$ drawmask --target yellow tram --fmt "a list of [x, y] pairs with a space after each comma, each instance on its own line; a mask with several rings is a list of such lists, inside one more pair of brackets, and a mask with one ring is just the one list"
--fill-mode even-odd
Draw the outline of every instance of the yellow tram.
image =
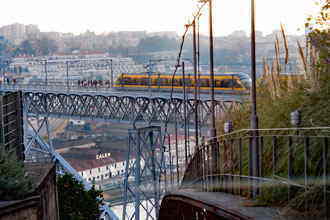
[[[123, 73], [118, 76], [114, 85], [114, 89], [121, 90], [146, 91], [150, 89], [153, 91], [170, 92], [172, 89], [172, 75], [168, 74], [160, 74], [138, 73]], [[251, 86], [251, 80], [249, 75], [245, 73], [215, 73], [214, 80], [215, 78], [215, 93], [229, 93], [244, 92], [248, 92]], [[196, 82], [193, 74], [187, 74], [184, 81], [182, 75], [175, 75], [173, 82], [173, 92], [183, 92], [184, 83], [187, 90], [192, 91], [195, 87]], [[209, 74], [202, 74], [198, 76], [197, 85], [201, 93], [208, 93], [211, 89], [211, 83]]]

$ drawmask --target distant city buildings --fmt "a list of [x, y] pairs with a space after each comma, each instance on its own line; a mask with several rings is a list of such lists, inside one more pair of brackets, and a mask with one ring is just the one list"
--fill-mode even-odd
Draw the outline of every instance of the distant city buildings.
[[5, 38], [9, 40], [16, 45], [21, 43], [23, 41], [29, 37], [38, 37], [38, 36], [40, 33], [40, 31], [37, 25], [31, 25], [33, 24], [28, 25], [18, 24], [20, 23], [15, 23], [13, 24], [0, 27], [0, 36], [4, 36]]

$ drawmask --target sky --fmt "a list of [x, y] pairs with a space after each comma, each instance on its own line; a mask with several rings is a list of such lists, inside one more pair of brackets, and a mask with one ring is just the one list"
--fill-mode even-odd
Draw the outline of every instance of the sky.
[[[184, 25], [188, 23], [197, 7], [197, 0], [91, 0], [5, 0], [1, 5], [0, 22], [0, 26], [16, 23], [29, 24], [34, 24], [38, 25], [41, 31], [71, 32], [76, 34], [84, 32], [88, 30], [98, 33], [116, 31], [146, 31], [150, 32], [165, 31], [175, 31], [181, 34], [184, 32]], [[286, 29], [289, 34], [300, 34], [304, 33], [303, 26], [306, 16], [316, 12], [315, 0], [256, 0], [256, 29], [261, 31], [266, 34], [270, 33], [275, 29], [279, 29], [281, 21], [285, 25]], [[213, 12], [214, 36], [226, 36], [236, 30], [250, 31], [250, 0], [213, 0], [214, 7]], [[207, 17], [208, 12], [205, 7], [201, 20], [201, 32], [207, 35], [208, 31]], [[297, 31], [299, 27], [301, 30]]]

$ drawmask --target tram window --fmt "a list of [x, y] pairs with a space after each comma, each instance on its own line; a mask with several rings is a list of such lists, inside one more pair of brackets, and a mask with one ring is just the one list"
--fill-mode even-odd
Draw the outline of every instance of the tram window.
[[200, 82], [200, 86], [203, 87], [209, 87], [209, 83], [210, 85], [209, 80], [210, 79], [201, 79]]
[[158, 78], [152, 78], [152, 85], [154, 86], [158, 86], [159, 83]]
[[148, 85], [148, 79], [146, 78], [141, 78], [139, 79], [141, 84], [142, 85]]
[[179, 85], [177, 86], [181, 86], [179, 87], [183, 86], [183, 79], [181, 78], [182, 79], [178, 79], [178, 80]]
[[[164, 86], [172, 86], [172, 78], [167, 78], [166, 77]], [[173, 79], [173, 86], [175, 86], [175, 79]]]
[[127, 82], [128, 85], [134, 85], [135, 83], [135, 79], [133, 78], [129, 78]]
[[159, 85], [162, 86], [167, 86], [167, 79], [165, 78], [160, 78], [159, 81]]
[[215, 87], [221, 87], [221, 82], [223, 81], [219, 80], [216, 80], [215, 83]]
[[234, 79], [233, 82], [233, 88], [242, 88], [242, 86], [238, 80], [236, 79]]
[[123, 84], [128, 84], [130, 80], [130, 78], [126, 77], [125, 76], [122, 80]]
[[142, 78], [136, 78], [135, 81], [135, 85], [141, 85], [142, 84], [141, 79]]
[[139, 82], [140, 85], [149, 85], [149, 81], [148, 80], [150, 79], [146, 78], [139, 78], [138, 82]]
[[[185, 84], [187, 87], [191, 86], [191, 80], [188, 78], [185, 79]], [[182, 84], [182, 86], [183, 86], [183, 85]]]
[[233, 80], [231, 79], [223, 79], [221, 82], [221, 87], [224, 88], [232, 88], [233, 84]]
[[181, 84], [181, 80], [179, 79], [174, 79], [173, 82], [173, 86], [180, 86]]

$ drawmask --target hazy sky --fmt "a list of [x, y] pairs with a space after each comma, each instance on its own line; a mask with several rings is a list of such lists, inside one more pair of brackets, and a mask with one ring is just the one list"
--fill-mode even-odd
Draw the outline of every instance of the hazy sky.
[[[52, 31], [82, 33], [88, 29], [97, 33], [115, 31], [128, 31], [145, 30], [149, 32], [158, 31], [176, 31], [181, 34], [184, 29], [184, 25], [188, 20], [196, 9], [196, 4], [197, 0], [92, 0], [6, 0], [1, 2], [0, 25], [1, 26], [16, 22], [26, 24], [37, 24], [42, 31]], [[279, 28], [280, 22], [285, 23], [288, 33], [298, 33], [297, 28], [303, 28], [304, 20], [308, 14], [314, 13], [315, 7], [314, 0], [256, 0], [256, 20], [257, 18], [256, 29], [268, 33]], [[214, 0], [214, 31], [215, 35], [226, 35], [235, 30], [244, 30], [249, 32], [250, 10], [250, 0]], [[201, 28], [202, 32], [207, 33], [207, 10], [204, 10], [204, 14], [202, 18]]]

